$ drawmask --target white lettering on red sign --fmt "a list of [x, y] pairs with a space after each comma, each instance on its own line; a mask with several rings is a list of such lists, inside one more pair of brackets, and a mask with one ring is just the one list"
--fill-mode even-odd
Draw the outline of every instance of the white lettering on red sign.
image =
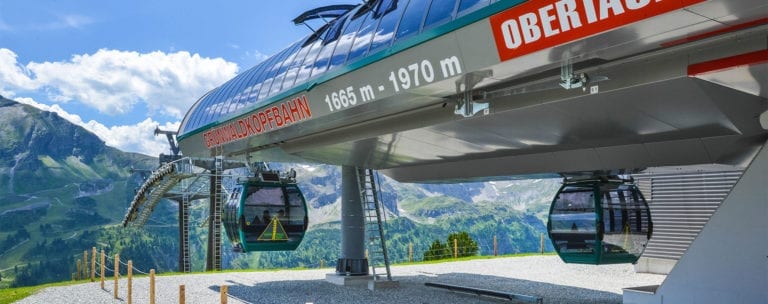
[[678, 9], [700, 2], [705, 0], [544, 0], [542, 1], [531, 1], [518, 5], [498, 14], [491, 16], [490, 21], [501, 61], [583, 38]]

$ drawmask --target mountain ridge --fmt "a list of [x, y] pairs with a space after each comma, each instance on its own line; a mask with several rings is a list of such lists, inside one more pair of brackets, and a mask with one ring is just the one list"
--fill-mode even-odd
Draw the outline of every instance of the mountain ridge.
[[[161, 202], [143, 229], [124, 229], [118, 226], [134, 193], [143, 181], [142, 172], [156, 168], [158, 159], [144, 155], [124, 152], [108, 146], [94, 134], [53, 113], [0, 97], [0, 226], [0, 270], [14, 269], [2, 272], [3, 278], [13, 278], [17, 284], [28, 285], [47, 281], [68, 279], [78, 253], [97, 244], [109, 254], [119, 253], [134, 260], [135, 264], [164, 271], [175, 271], [178, 248], [177, 203], [170, 201]], [[487, 253], [493, 236], [498, 236], [501, 253], [538, 251], [540, 233], [546, 229], [543, 222], [551, 197], [559, 183], [551, 180], [517, 181], [453, 184], [401, 184], [380, 174], [381, 200], [387, 211], [387, 232], [394, 261], [404, 261], [411, 243], [415, 252], [423, 252], [431, 242], [457, 230], [468, 230], [481, 246], [481, 253]], [[225, 239], [224, 268], [242, 268], [309, 267], [322, 259], [332, 266], [340, 248], [340, 169], [331, 165], [275, 164], [276, 169], [296, 168], [299, 185], [308, 200], [311, 227], [298, 251], [290, 252], [236, 254], [231, 252]], [[208, 203], [196, 201], [192, 207], [190, 239], [194, 270], [201, 270], [204, 265], [207, 231], [204, 223]], [[67, 261], [60, 266], [49, 265], [49, 260]], [[131, 167], [136, 167], [139, 174], [128, 173]]]

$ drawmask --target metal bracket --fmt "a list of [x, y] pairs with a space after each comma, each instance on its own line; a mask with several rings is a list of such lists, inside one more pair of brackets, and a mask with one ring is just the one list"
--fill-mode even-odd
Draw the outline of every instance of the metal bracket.
[[567, 90], [569, 89], [580, 88], [585, 89], [586, 85], [589, 81], [589, 76], [585, 73], [574, 74], [573, 69], [573, 65], [570, 59], [566, 59], [561, 68], [561, 79], [560, 86]]
[[590, 87], [590, 94], [596, 94], [600, 91], [597, 85], [589, 87], [590, 84], [595, 84], [610, 79], [605, 76], [597, 76], [591, 77], [585, 73], [573, 73], [573, 65], [570, 59], [566, 59], [561, 68], [561, 77], [560, 86], [566, 90], [578, 88], [582, 88], [582, 90], [586, 92], [587, 88]]
[[455, 81], [456, 88], [456, 92], [458, 96], [454, 112], [456, 114], [465, 117], [471, 117], [483, 110], [484, 115], [490, 114], [489, 103], [485, 102], [476, 102], [473, 97], [473, 88], [484, 79], [492, 76], [493, 74], [492, 70], [480, 70], [482, 71], [471, 72], [465, 74]]

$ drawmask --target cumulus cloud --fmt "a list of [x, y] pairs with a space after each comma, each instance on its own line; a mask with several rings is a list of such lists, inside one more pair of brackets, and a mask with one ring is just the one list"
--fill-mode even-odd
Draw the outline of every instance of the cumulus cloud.
[[[17, 62], [17, 56], [13, 51], [0, 48], [0, 91], [17, 89], [26, 90], [45, 90], [51, 100], [57, 102], [77, 101], [104, 113], [112, 115], [127, 113], [138, 103], [145, 103], [150, 112], [181, 118], [189, 107], [204, 93], [236, 75], [238, 68], [236, 64], [220, 58], [206, 58], [184, 51], [169, 53], [158, 51], [147, 53], [101, 49], [92, 54], [75, 55], [69, 61], [45, 62], [31, 62], [23, 66]], [[3, 87], [3, 82], [11, 88]]]
[[261, 62], [269, 58], [269, 55], [264, 54], [257, 50], [253, 50], [255, 51], [246, 51], [245, 54], [244, 59], [246, 59], [250, 61], [253, 61], [255, 65], [256, 64]]
[[100, 138], [109, 146], [119, 149], [123, 151], [141, 153], [147, 155], [156, 156], [161, 153], [170, 154], [170, 149], [165, 136], [154, 136], [154, 131], [157, 126], [164, 130], [178, 130], [180, 122], [170, 122], [160, 123], [148, 118], [134, 125], [123, 125], [108, 127], [94, 120], [84, 122], [80, 116], [68, 112], [56, 104], [52, 105], [48, 105], [37, 102], [31, 98], [21, 97], [23, 98], [16, 98], [16, 101], [33, 106], [42, 110], [56, 113], [63, 118], [73, 123], [82, 127], [95, 134]]
[[154, 130], [158, 127], [164, 130], [177, 131], [181, 122], [171, 122], [159, 123], [150, 118], [144, 120], [134, 125], [127, 125], [107, 127], [97, 122], [92, 120], [85, 124], [85, 128], [93, 132], [103, 140], [110, 146], [117, 148], [123, 151], [135, 152], [157, 157], [160, 153], [171, 154], [169, 145], [165, 136], [154, 136]]
[[32, 90], [37, 88], [37, 84], [30, 78], [29, 71], [24, 67], [17, 64], [17, 54], [10, 50], [4, 48], [0, 48], [0, 91], [10, 89], [14, 87], [27, 90]]

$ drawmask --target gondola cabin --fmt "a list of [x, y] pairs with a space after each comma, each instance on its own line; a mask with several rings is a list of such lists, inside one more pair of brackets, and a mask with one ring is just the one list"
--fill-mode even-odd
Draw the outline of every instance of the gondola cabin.
[[592, 179], [577, 181], [566, 181], [555, 196], [550, 209], [547, 229], [554, 248], [563, 261], [567, 263], [597, 264], [636, 263], [652, 235], [652, 223], [649, 207], [638, 188], [634, 184], [620, 180]]
[[222, 218], [227, 235], [233, 245], [233, 250], [237, 252], [268, 251], [279, 251], [294, 250], [300, 245], [308, 225], [308, 220], [306, 202], [303, 195], [295, 181], [287, 181], [278, 177], [277, 173], [262, 173], [259, 178], [252, 178], [238, 183], [231, 191], [225, 207], [225, 211]]

